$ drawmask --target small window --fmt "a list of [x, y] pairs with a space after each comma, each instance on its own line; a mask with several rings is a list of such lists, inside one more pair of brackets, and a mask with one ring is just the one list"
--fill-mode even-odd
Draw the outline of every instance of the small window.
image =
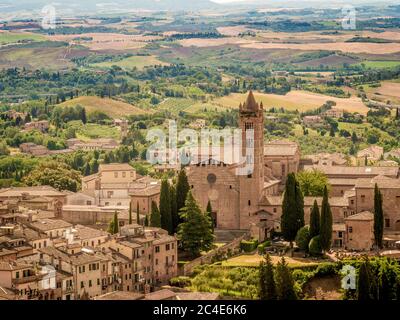
[[251, 200], [248, 200], [248, 206], [251, 206]]
[[351, 227], [352, 226], [348, 227], [348, 232], [351, 233], [353, 232], [353, 228]]
[[385, 228], [390, 228], [390, 219], [385, 219]]

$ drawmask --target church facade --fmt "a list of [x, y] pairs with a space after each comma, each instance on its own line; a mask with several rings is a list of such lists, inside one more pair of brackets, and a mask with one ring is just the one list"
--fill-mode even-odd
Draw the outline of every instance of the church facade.
[[[204, 210], [209, 200], [213, 210], [213, 217], [215, 226], [220, 229], [231, 230], [248, 230], [255, 225], [263, 225], [267, 230], [274, 227], [275, 216], [273, 212], [268, 212], [263, 206], [266, 196], [280, 195], [286, 175], [290, 172], [297, 172], [300, 164], [300, 154], [297, 144], [286, 142], [271, 142], [265, 146], [264, 133], [264, 111], [262, 103], [257, 103], [252, 92], [250, 92], [245, 102], [239, 106], [239, 125], [242, 136], [242, 142], [239, 150], [241, 159], [246, 159], [246, 165], [241, 162], [235, 163], [229, 163], [215, 159], [211, 156], [186, 168], [190, 186], [194, 196]], [[253, 168], [243, 174], [244, 166]], [[252, 133], [250, 139], [247, 133], [250, 129]], [[248, 155], [249, 148], [254, 150]], [[239, 175], [238, 169], [242, 169]]]

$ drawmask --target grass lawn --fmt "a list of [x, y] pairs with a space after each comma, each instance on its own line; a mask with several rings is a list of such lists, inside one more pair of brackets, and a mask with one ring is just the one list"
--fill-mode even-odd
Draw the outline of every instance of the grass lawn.
[[[227, 260], [222, 262], [222, 266], [229, 267], [255, 267], [259, 266], [260, 262], [263, 261], [263, 257], [257, 254], [248, 255], [244, 254]], [[300, 258], [295, 257], [295, 258], [285, 256], [286, 261], [290, 267], [294, 267], [311, 266], [318, 265], [323, 260], [319, 261], [314, 259]], [[275, 256], [271, 256], [273, 264], [277, 264], [281, 259], [281, 257]]]
[[97, 124], [88, 123], [88, 124], [82, 126], [76, 134], [77, 138], [82, 140], [87, 141], [91, 139], [102, 138], [113, 138], [117, 140], [119, 139], [120, 135], [120, 131], [115, 127], [106, 126]]
[[128, 115], [143, 114], [147, 112], [128, 103], [112, 99], [106, 98], [102, 98], [95, 96], [82, 96], [71, 100], [69, 100], [59, 105], [64, 106], [73, 106], [80, 105], [85, 107], [87, 113], [95, 111], [99, 111], [104, 113], [113, 118], [119, 118]]
[[46, 40], [45, 36], [39, 34], [16, 32], [0, 32], [0, 45], [4, 45], [14, 43], [29, 41], [44, 41]]
[[400, 66], [400, 61], [365, 61], [358, 64], [359, 65], [363, 65], [367, 68], [370, 69], [374, 69], [393, 68], [399, 66]]
[[157, 59], [157, 57], [153, 56], [133, 56], [122, 60], [114, 62], [103, 62], [90, 65], [93, 67], [105, 68], [109, 68], [113, 66], [114, 65], [118, 66], [125, 70], [134, 68], [135, 67], [140, 70], [143, 69], [148, 66], [157, 65], [168, 65], [168, 64]]

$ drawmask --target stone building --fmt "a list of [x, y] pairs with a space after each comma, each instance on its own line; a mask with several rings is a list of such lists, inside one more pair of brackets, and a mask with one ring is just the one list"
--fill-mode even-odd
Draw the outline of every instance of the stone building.
[[[263, 196], [278, 194], [281, 181], [289, 172], [298, 172], [300, 157], [298, 147], [293, 144], [281, 142], [273, 142], [265, 147], [264, 142], [264, 114], [263, 105], [256, 102], [253, 93], [250, 92], [245, 103], [240, 105], [239, 118], [239, 126], [242, 131], [242, 145], [238, 150], [239, 156], [233, 158], [240, 160], [233, 163], [222, 161], [212, 155], [208, 157], [203, 157], [196, 163], [192, 163], [187, 169], [188, 180], [194, 196], [205, 210], [208, 200], [212, 204], [214, 224], [220, 229], [241, 230], [248, 230], [251, 224], [257, 224], [261, 222], [273, 223], [260, 205]], [[253, 137], [246, 136], [248, 132], [255, 133]], [[265, 228], [271, 228], [270, 224]], [[250, 155], [247, 150], [251, 150]]]

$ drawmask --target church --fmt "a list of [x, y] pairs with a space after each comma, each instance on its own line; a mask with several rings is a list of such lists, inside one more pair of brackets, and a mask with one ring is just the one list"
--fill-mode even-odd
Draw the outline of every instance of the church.
[[[246, 157], [246, 149], [249, 147], [253, 148], [252, 156], [247, 156], [247, 165], [250, 160], [252, 169], [248, 174], [238, 175], [238, 169], [244, 163], [228, 163], [221, 160], [216, 160], [211, 156], [194, 163], [186, 168], [190, 186], [194, 196], [204, 210], [207, 204], [209, 200], [213, 210], [213, 218], [215, 227], [224, 230], [248, 230], [253, 226], [264, 226], [265, 231], [274, 228], [277, 222], [276, 214], [265, 209], [266, 198], [270, 196], [281, 195], [287, 174], [291, 172], [298, 173], [300, 162], [300, 152], [297, 144], [283, 141], [275, 141], [265, 144], [264, 133], [264, 109], [262, 103], [257, 103], [254, 94], [250, 91], [245, 102], [239, 106], [239, 127], [242, 133], [242, 143], [239, 151], [242, 157]], [[250, 140], [246, 134], [247, 130], [254, 130], [254, 134]]]

